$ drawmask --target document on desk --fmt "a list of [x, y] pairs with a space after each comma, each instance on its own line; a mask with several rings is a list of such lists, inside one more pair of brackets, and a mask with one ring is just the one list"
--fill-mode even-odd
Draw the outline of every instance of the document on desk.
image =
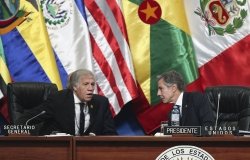
[[45, 135], [45, 137], [54, 137], [67, 136], [72, 136], [70, 134], [62, 133], [55, 133], [57, 134]]
[[245, 137], [250, 137], [250, 131], [243, 130], [239, 130], [238, 133], [240, 135], [247, 136]]
[[164, 135], [164, 133], [158, 132], [153, 135], [156, 137], [172, 137], [172, 135]]

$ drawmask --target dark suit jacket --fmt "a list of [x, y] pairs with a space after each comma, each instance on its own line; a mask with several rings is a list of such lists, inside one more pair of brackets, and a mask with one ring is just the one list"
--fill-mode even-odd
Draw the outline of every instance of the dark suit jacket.
[[[75, 136], [75, 107], [73, 93], [71, 90], [68, 89], [60, 91], [49, 97], [47, 101], [44, 104], [29, 112], [28, 116], [24, 116], [26, 119], [39, 113], [45, 109], [46, 113], [35, 119], [34, 119], [32, 123], [38, 123], [42, 121], [45, 122], [39, 132], [40, 135], [44, 135], [49, 134], [53, 131], [57, 131], [70, 134]], [[109, 102], [107, 98], [99, 95], [94, 95], [91, 101], [87, 103], [89, 107], [90, 121], [90, 125], [85, 134], [87, 135], [91, 132], [97, 135], [115, 135], [117, 134], [114, 123], [113, 118], [109, 109]]]
[[182, 105], [182, 109], [181, 126], [213, 126], [215, 123], [215, 118], [213, 115], [212, 108], [210, 107], [210, 103], [207, 98], [206, 95], [198, 92], [184, 92], [183, 97]]

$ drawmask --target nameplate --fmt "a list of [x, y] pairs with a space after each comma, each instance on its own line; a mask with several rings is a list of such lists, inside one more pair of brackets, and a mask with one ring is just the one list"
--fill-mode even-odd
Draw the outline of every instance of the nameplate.
[[230, 135], [237, 134], [237, 127], [235, 126], [215, 126], [217, 127], [213, 126], [206, 126], [204, 127], [204, 131], [207, 135], [211, 136], [216, 135], [218, 136], [219, 135]]
[[30, 135], [30, 131], [35, 130], [35, 126], [33, 125], [4, 125], [3, 129], [8, 132], [6, 133], [9, 135]]
[[182, 135], [180, 134], [185, 135], [194, 135], [198, 136], [201, 135], [201, 127], [199, 126], [164, 126], [163, 130], [164, 135], [180, 135], [178, 134]]

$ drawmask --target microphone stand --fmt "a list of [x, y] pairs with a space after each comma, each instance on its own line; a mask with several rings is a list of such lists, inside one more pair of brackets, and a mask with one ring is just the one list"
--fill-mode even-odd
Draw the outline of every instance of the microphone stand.
[[25, 125], [28, 125], [29, 122], [34, 119], [40, 116], [41, 115], [45, 114], [46, 112], [47, 111], [43, 111], [38, 114], [32, 117], [26, 121]]
[[220, 105], [219, 102], [220, 104], [220, 99], [221, 93], [219, 93], [218, 96], [217, 106], [216, 117], [215, 125], [215, 129], [217, 129], [217, 124], [218, 118], [219, 114], [218, 116], [219, 112]]

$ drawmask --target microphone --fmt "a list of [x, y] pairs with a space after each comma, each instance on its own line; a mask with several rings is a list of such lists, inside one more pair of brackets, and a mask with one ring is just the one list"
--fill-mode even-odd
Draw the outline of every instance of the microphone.
[[219, 115], [220, 101], [221, 93], [218, 93], [218, 97], [217, 106], [216, 117], [215, 126], [215, 130], [217, 128], [218, 116], [219, 116], [218, 113]]
[[28, 125], [29, 122], [34, 119], [46, 113], [47, 112], [43, 110], [43, 111], [36, 115], [32, 117], [26, 121], [25, 125]]

